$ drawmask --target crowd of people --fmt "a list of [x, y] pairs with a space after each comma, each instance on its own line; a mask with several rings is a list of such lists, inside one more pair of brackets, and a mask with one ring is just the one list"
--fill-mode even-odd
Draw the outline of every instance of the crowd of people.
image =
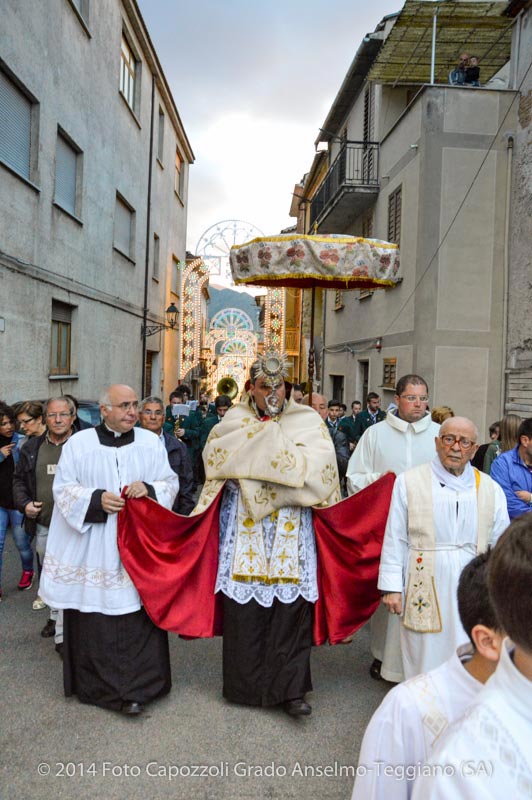
[[[399, 378], [392, 403], [384, 413], [377, 392], [368, 392], [365, 410], [356, 399], [348, 416], [345, 404], [287, 383], [285, 357], [270, 352], [255, 361], [240, 402], [221, 394], [211, 403], [205, 394], [193, 401], [189, 387], [181, 383], [165, 403], [156, 395], [139, 400], [133, 389], [117, 383], [101, 392], [101, 423], [93, 428], [78, 420], [75, 399], [65, 396], [11, 406], [0, 402], [0, 561], [7, 531], [10, 527], [22, 563], [19, 591], [31, 590], [37, 572], [40, 586], [32, 608], [50, 610], [40, 635], [52, 638], [63, 663], [65, 695], [129, 715], [139, 715], [146, 703], [171, 691], [168, 633], [152, 621], [122, 560], [119, 545], [120, 514], [129, 502], [147, 498], [183, 518], [183, 533], [190, 530], [189, 516], [197, 517], [198, 530], [213, 523], [207, 512], [219, 501], [216, 580], [212, 590], [220, 599], [223, 618], [223, 694], [228, 701], [253, 706], [280, 706], [292, 717], [308, 717], [315, 604], [321, 594], [315, 510], [328, 508], [332, 534], [343, 547], [353, 522], [383, 539], [380, 560], [370, 567], [368, 541], [357, 542], [360, 563], [374, 570], [374, 587], [382, 599], [371, 619], [371, 677], [395, 684], [369, 722], [358, 763], [411, 766], [409, 778], [399, 783], [392, 771], [367, 769], [357, 774], [352, 798], [501, 796], [499, 787], [513, 785], [517, 798], [532, 781], [531, 754], [518, 744], [532, 731], [532, 642], [529, 623], [532, 570], [532, 431], [532, 420], [508, 416], [490, 426], [490, 440], [482, 448], [475, 423], [444, 405], [429, 411], [429, 386], [421, 375], [409, 374]], [[455, 772], [439, 776], [429, 765], [458, 764], [466, 753], [477, 765], [481, 757], [493, 764], [490, 774]], [[386, 504], [385, 527], [376, 527], [374, 503]], [[340, 586], [328, 600], [344, 613]], [[373, 484], [383, 487], [370, 504], [363, 501]], [[497, 725], [497, 742], [488, 734], [487, 723]], [[391, 500], [384, 490], [395, 476]], [[512, 764], [503, 756], [512, 741]], [[134, 559], [143, 560], [142, 550], [135, 546]]]

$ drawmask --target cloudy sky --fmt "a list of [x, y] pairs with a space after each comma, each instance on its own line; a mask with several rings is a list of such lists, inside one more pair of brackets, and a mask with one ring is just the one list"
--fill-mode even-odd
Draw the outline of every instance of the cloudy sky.
[[364, 34], [373, 30], [384, 15], [400, 10], [402, 0], [268, 0], [137, 0], [167, 78], [196, 158], [190, 172], [187, 248], [194, 252], [204, 231], [221, 220], [236, 219], [247, 221], [269, 235], [296, 222], [288, 216], [293, 188], [312, 164], [314, 141]]

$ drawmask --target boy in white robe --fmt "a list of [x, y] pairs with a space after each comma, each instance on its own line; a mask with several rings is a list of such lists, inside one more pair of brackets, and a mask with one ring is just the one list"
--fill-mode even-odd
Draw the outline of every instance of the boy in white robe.
[[458, 605], [461, 622], [472, 644], [462, 645], [449, 660], [431, 672], [414, 677], [391, 690], [372, 717], [363, 738], [352, 800], [409, 800], [412, 794], [414, 779], [447, 726], [460, 717], [495, 670], [502, 645], [502, 637], [488, 593], [487, 582], [488, 563], [491, 551], [487, 550], [475, 558], [462, 571], [458, 587]]
[[488, 586], [499, 623], [512, 639], [504, 642], [498, 667], [461, 720], [454, 724], [436, 748], [414, 787], [413, 800], [456, 800], [475, 800], [509, 798], [515, 800], [532, 797], [532, 592], [532, 514], [515, 519], [493, 550], [488, 571]]

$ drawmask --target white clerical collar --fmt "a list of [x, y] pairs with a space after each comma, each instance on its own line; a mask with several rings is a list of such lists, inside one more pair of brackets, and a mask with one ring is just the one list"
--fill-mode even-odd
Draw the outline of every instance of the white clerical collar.
[[421, 433], [428, 429], [432, 422], [431, 414], [428, 411], [425, 416], [413, 423], [409, 423], [396, 415], [394, 410], [387, 412], [386, 421], [391, 427], [404, 433], [410, 428], [417, 434]]
[[483, 684], [467, 670], [466, 665], [472, 658], [474, 654], [474, 649], [470, 642], [458, 647], [451, 660], [454, 675], [461, 686], [478, 691]]
[[104, 426], [108, 432], [114, 436], [116, 438], [118, 438], [122, 436], [122, 433], [116, 431], [112, 429], [104, 422]]
[[513, 653], [515, 646], [510, 639], [506, 638], [503, 643], [499, 662], [497, 668], [485, 685], [483, 692], [495, 693], [497, 696], [504, 695], [504, 702], [513, 708], [518, 715], [527, 719], [528, 723], [532, 725], [532, 682], [523, 675], [514, 664]]
[[460, 475], [454, 475], [445, 468], [437, 455], [431, 463], [432, 471], [439, 483], [447, 487], [456, 491], [466, 491], [475, 488], [476, 483], [474, 470], [469, 462], [466, 463], [463, 473]]

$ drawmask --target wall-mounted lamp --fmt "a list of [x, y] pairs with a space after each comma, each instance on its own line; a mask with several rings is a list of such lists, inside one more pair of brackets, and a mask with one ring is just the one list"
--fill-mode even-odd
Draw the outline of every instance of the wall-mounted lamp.
[[166, 320], [166, 324], [141, 326], [141, 334], [143, 337], [147, 337], [166, 329], [176, 329], [179, 312], [173, 301], [165, 311]]
[[375, 341], [375, 345], [374, 345], [377, 352], [380, 352], [382, 348], [382, 341], [380, 337], [378, 337]]

